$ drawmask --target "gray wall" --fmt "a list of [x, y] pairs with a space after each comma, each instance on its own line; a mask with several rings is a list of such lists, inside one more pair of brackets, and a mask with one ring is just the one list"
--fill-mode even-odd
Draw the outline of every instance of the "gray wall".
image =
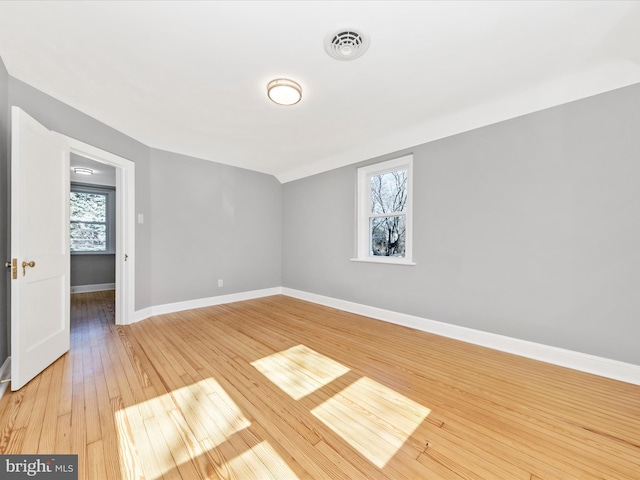
[[[0, 227], [0, 251], [3, 256], [2, 263], [10, 259], [8, 219], [9, 197], [10, 182], [8, 173], [9, 167], [10, 130], [9, 125], [10, 111], [8, 99], [8, 86], [9, 76], [1, 58], [0, 60]], [[9, 294], [10, 270], [5, 270], [0, 277], [0, 367], [8, 357], [9, 348]]]
[[[151, 149], [151, 234], [153, 239], [152, 252], [153, 304], [157, 305], [272, 287], [281, 286], [282, 187], [279, 182], [272, 176], [164, 151]], [[217, 286], [218, 278], [224, 281], [222, 289]]]
[[359, 164], [372, 163], [414, 152], [414, 267], [349, 262], [354, 255], [355, 166], [350, 166], [283, 185], [283, 286], [463, 326], [633, 363], [640, 364], [640, 323], [637, 318], [640, 311], [640, 186], [640, 84], [432, 142]]
[[72, 254], [70, 262], [70, 287], [112, 283], [115, 283], [115, 254]]

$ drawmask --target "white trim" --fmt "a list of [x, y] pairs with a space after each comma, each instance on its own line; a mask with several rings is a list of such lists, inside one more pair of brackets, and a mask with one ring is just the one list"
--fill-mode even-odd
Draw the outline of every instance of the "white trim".
[[84, 293], [104, 291], [111, 290], [115, 290], [117, 284], [113, 283], [105, 283], [101, 284], [93, 284], [85, 285], [71, 286], [71, 294], [78, 293]]
[[135, 311], [135, 315], [133, 321], [134, 322], [138, 322], [154, 316], [153, 309], [153, 307], [148, 307], [143, 309]]
[[283, 289], [279, 287], [243, 292], [191, 300], [149, 307], [135, 312], [135, 322], [140, 321], [153, 316], [199, 308], [259, 298], [281, 294]]
[[135, 315], [135, 162], [67, 136], [63, 134], [59, 134], [69, 145], [72, 153], [112, 166], [116, 168], [116, 293], [116, 309], [115, 320], [116, 324], [124, 324], [133, 323]]
[[[8, 356], [0, 368], [0, 380], [10, 379], [11, 375], [11, 356]], [[0, 400], [4, 394], [7, 390], [11, 382], [0, 383]]]
[[[356, 208], [356, 245], [355, 260], [376, 263], [413, 265], [413, 237], [412, 230], [413, 226], [412, 217], [413, 204], [412, 200], [413, 192], [413, 153], [400, 157], [363, 166], [357, 169]], [[407, 182], [406, 189], [407, 195], [406, 212], [400, 212], [405, 218], [405, 256], [401, 258], [395, 257], [381, 257], [372, 255], [370, 223], [371, 211], [371, 178], [376, 175], [396, 171], [406, 167], [407, 173]]]
[[374, 256], [366, 258], [352, 258], [349, 260], [353, 262], [376, 263], [390, 264], [397, 265], [414, 266], [417, 264], [414, 262], [405, 260], [399, 257], [372, 257]]
[[636, 365], [596, 356], [482, 331], [387, 310], [347, 301], [283, 287], [281, 294], [349, 312], [439, 335], [545, 362], [633, 384], [640, 385], [640, 365]]

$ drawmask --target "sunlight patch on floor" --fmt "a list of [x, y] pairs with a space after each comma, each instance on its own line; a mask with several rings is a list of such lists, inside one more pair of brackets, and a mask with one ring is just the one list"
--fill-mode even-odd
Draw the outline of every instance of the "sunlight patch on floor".
[[241, 479], [290, 479], [294, 480], [299, 478], [266, 440], [254, 446], [249, 450], [236, 457], [229, 462], [230, 469]]
[[322, 387], [351, 370], [340, 363], [315, 351], [304, 345], [298, 345], [262, 358], [251, 363], [259, 371], [286, 393], [296, 400], [300, 399]]
[[314, 416], [318, 418], [354, 448], [379, 468], [383, 468], [403, 445], [416, 429], [429, 414], [430, 410], [397, 392], [364, 376], [311, 411]]
[[187, 421], [189, 425], [197, 424], [197, 437], [209, 437], [215, 446], [224, 442], [232, 435], [250, 426], [251, 422], [245, 417], [240, 409], [220, 384], [212, 378], [208, 378], [173, 392], [172, 393], [176, 402]]
[[235, 434], [249, 427], [251, 423], [244, 415], [222, 386], [212, 378], [208, 378], [170, 392], [116, 411], [115, 416], [120, 454], [121, 471], [126, 474], [126, 478], [140, 478], [143, 470], [146, 478], [158, 479], [179, 466], [205, 453], [204, 444], [214, 448], [222, 444]]
[[118, 440], [119, 450], [119, 459], [120, 471], [123, 478], [140, 479], [145, 478], [140, 463], [138, 452], [135, 445], [135, 439], [127, 415], [123, 410], [115, 411], [115, 423]]

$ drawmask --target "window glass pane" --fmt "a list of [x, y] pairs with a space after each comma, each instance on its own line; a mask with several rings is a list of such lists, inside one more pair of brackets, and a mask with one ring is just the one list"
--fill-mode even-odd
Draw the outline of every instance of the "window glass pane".
[[406, 217], [402, 214], [401, 216], [380, 217], [370, 218], [371, 244], [371, 253], [375, 256], [384, 256], [405, 257], [406, 235]]
[[70, 230], [70, 251], [106, 251], [106, 247], [107, 235], [106, 237], [107, 228], [105, 224], [89, 224], [81, 222], [72, 222]]
[[378, 214], [385, 213], [404, 212], [407, 208], [407, 169], [402, 169], [396, 171], [375, 175], [371, 177], [371, 213]]
[[70, 197], [70, 221], [107, 222], [107, 195], [93, 193], [71, 192]]

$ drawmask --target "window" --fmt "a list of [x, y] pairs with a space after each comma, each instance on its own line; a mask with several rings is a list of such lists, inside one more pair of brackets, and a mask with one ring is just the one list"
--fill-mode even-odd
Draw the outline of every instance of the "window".
[[409, 155], [400, 158], [359, 168], [357, 175], [357, 187], [358, 191], [357, 202], [357, 257], [352, 260], [412, 265], [412, 174], [413, 156]]
[[114, 209], [114, 190], [103, 187], [83, 186], [72, 184], [70, 196], [70, 249], [72, 253], [114, 253], [113, 213]]

